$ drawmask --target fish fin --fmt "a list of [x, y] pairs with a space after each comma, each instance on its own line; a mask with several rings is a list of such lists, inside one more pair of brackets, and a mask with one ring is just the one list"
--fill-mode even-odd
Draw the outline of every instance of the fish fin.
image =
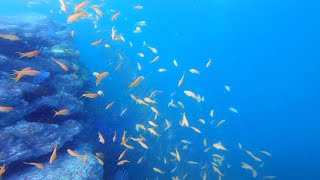
[[52, 117], [56, 117], [57, 115], [57, 111], [53, 111], [55, 112], [55, 115]]
[[24, 57], [24, 53], [19, 52], [15, 52], [20, 55], [19, 59], [20, 58]]

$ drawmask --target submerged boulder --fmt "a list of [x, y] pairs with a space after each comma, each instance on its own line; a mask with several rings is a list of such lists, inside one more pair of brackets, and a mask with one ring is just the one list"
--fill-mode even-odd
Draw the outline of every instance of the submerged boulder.
[[75, 151], [81, 154], [86, 154], [88, 158], [87, 163], [84, 163], [82, 159], [74, 157], [70, 155], [64, 150], [63, 152], [59, 151], [57, 153], [58, 158], [56, 160], [53, 164], [49, 164], [49, 162], [44, 163], [45, 169], [43, 170], [35, 167], [31, 167], [21, 172], [15, 174], [6, 178], [6, 179], [11, 180], [21, 179], [44, 180], [53, 180], [51, 179], [60, 180], [103, 180], [103, 167], [91, 153], [93, 151], [87, 147], [76, 148]]
[[1, 160], [7, 164], [14, 162], [38, 157], [48, 153], [52, 152], [54, 146], [56, 143], [58, 147], [62, 147], [67, 141], [71, 141], [75, 135], [77, 135], [82, 129], [81, 124], [73, 120], [68, 120], [60, 125], [21, 121], [14, 125], [3, 128], [0, 129], [0, 154]]

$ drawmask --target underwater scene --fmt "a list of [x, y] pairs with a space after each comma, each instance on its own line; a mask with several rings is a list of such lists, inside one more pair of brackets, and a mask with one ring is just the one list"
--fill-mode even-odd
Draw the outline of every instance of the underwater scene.
[[319, 180], [320, 142], [319, 130], [320, 84], [320, 2], [315, 1], [235, 0], [16, 0], [0, 0], [0, 179], [5, 180], [195, 180], [248, 180], [252, 179]]

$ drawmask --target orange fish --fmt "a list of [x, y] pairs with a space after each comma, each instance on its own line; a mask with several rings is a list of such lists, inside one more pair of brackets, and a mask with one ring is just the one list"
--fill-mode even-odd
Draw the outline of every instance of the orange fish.
[[16, 52], [17, 53], [21, 56], [18, 58], [22, 58], [27, 57], [25, 58], [37, 57], [37, 55], [41, 52], [37, 50], [33, 50], [35, 51], [25, 52], [26, 53]]
[[61, 5], [61, 10], [65, 12], [68, 12], [68, 9], [65, 2], [63, 1], [65, 0], [59, 0]]
[[65, 109], [58, 111], [54, 111], [55, 113], [54, 117], [58, 115], [69, 115], [70, 113], [71, 112], [67, 109]]
[[102, 11], [96, 6], [91, 6], [91, 7], [99, 16], [103, 16], [104, 15]]
[[179, 81], [178, 86], [179, 87], [183, 84], [184, 80], [185, 73], [184, 75], [183, 73], [183, 75]]
[[82, 9], [84, 9], [88, 2], [88, 0], [86, 0], [76, 5], [74, 9], [75, 11], [75, 13], [82, 11]]
[[100, 74], [101, 73], [96, 73], [95, 71], [94, 75], [95, 75], [97, 79], [96, 80], [96, 86], [98, 86], [103, 78], [105, 78], [110, 74], [108, 72], [104, 72]]
[[71, 32], [71, 36], [73, 39], [75, 35], [75, 31], [73, 29]]
[[81, 97], [79, 99], [82, 97], [93, 98], [98, 98], [99, 94], [93, 93], [89, 93], [81, 95]]
[[111, 20], [112, 18], [112, 21], [116, 20], [120, 14], [120, 11], [116, 13], [112, 16]]
[[93, 46], [96, 46], [102, 42], [102, 39], [100, 39], [96, 41], [90, 44]]
[[101, 133], [99, 131], [98, 135], [99, 137], [99, 141], [103, 144], [105, 144], [105, 140]]
[[116, 140], [116, 131], [115, 133], [112, 140], [113, 140], [114, 143]]
[[67, 149], [67, 152], [72, 156], [80, 158], [82, 158], [86, 155], [81, 155], [70, 149]]
[[139, 5], [133, 7], [136, 9], [143, 9], [143, 6]]
[[68, 67], [64, 64], [58, 61], [52, 57], [50, 58], [57, 63], [63, 70], [68, 71]]
[[136, 86], [141, 82], [142, 79], [143, 81], [144, 77], [143, 76], [139, 76], [138, 78], [129, 85], [130, 90], [131, 89]]
[[17, 41], [21, 39], [17, 36], [15, 35], [5, 34], [1, 34], [0, 32], [0, 38], [6, 39], [12, 41]]
[[112, 102], [108, 104], [106, 108], [107, 109], [111, 108], [113, 106], [114, 102]]
[[57, 145], [54, 145], [54, 149], [52, 154], [50, 158], [50, 164], [53, 164], [57, 156]]
[[12, 107], [2, 106], [0, 106], [0, 112], [10, 112], [14, 110]]
[[1, 166], [0, 167], [0, 177], [2, 177], [2, 176], [5, 172], [6, 171], [5, 164]]
[[77, 13], [70, 15], [67, 19], [67, 23], [73, 23], [77, 21], [82, 18], [87, 17], [89, 16], [87, 12], [77, 12]]
[[34, 76], [39, 74], [41, 72], [36, 70], [31, 70], [31, 68], [29, 67], [26, 68], [20, 71], [14, 70], [14, 75], [17, 75], [16, 78], [14, 78], [17, 83], [22, 77], [26, 75], [30, 76]]
[[159, 60], [159, 56], [157, 56], [149, 63], [153, 63]]
[[24, 164], [32, 165], [38, 167], [36, 168], [45, 169], [44, 165], [41, 163], [30, 163], [24, 162]]

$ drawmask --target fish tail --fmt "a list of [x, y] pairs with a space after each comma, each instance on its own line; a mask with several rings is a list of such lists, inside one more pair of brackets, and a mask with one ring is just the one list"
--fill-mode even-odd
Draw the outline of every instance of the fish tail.
[[15, 52], [20, 55], [19, 59], [20, 58], [24, 57], [24, 53], [19, 52]]
[[56, 117], [57, 115], [57, 111], [53, 111], [55, 112], [55, 115], [52, 117]]
[[84, 96], [82, 95], [78, 98], [80, 99]]

